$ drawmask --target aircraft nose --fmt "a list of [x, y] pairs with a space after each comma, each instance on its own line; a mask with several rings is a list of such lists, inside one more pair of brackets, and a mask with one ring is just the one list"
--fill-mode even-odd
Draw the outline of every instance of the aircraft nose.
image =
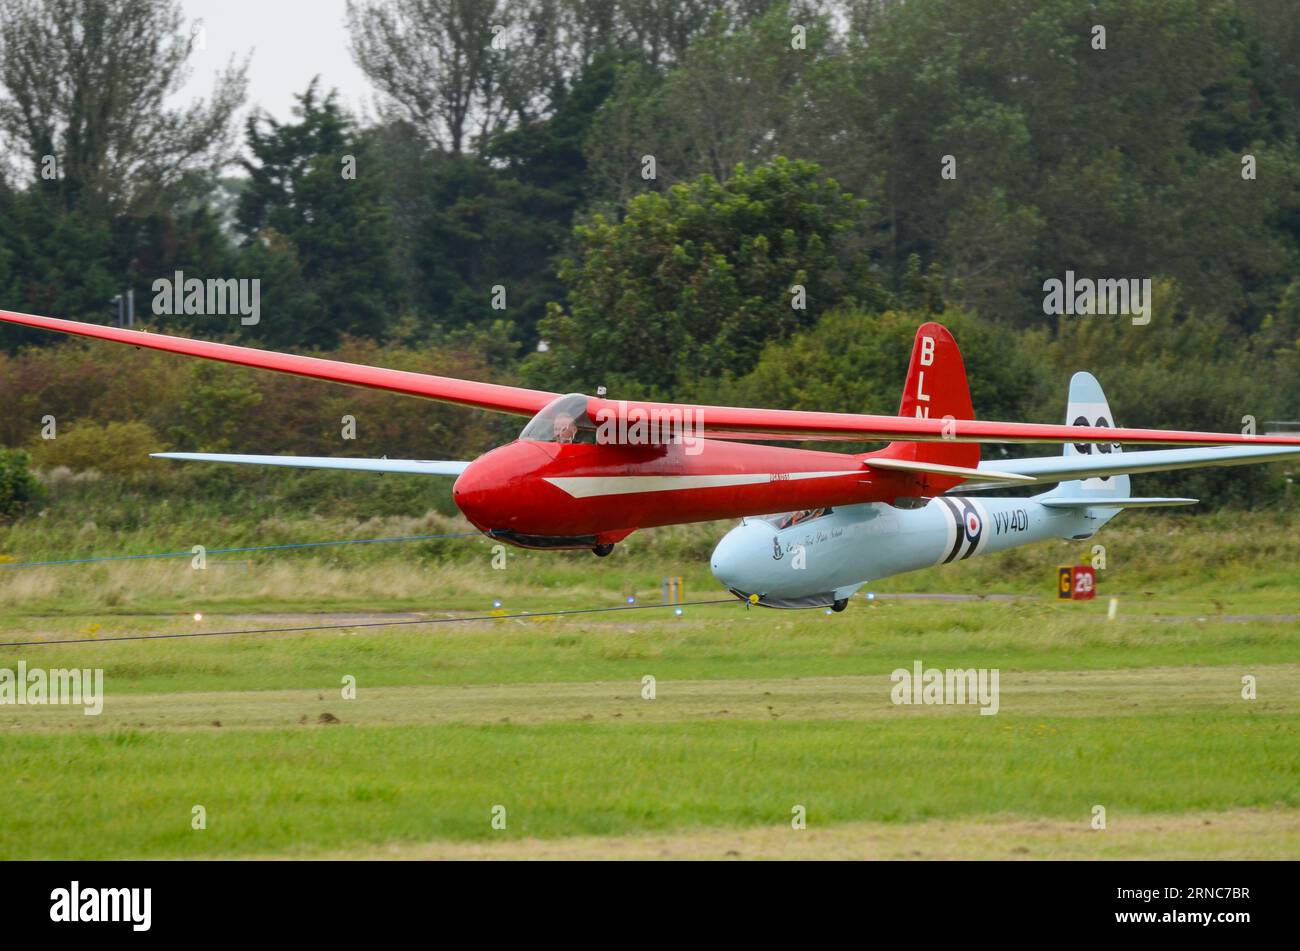
[[490, 490], [491, 479], [488, 472], [476, 462], [466, 468], [455, 481], [452, 489], [453, 501], [471, 522], [481, 529], [491, 520], [485, 518], [489, 513], [485, 504], [491, 495]]
[[513, 524], [528, 497], [527, 478], [549, 458], [532, 443], [516, 442], [491, 451], [470, 464], [455, 481], [452, 489], [453, 501], [465, 516], [481, 531], [506, 528]]
[[715, 578], [723, 585], [728, 588], [732, 587], [732, 580], [735, 576], [737, 557], [734, 547], [729, 541], [731, 535], [727, 535], [716, 547], [711, 557], [711, 570]]
[[765, 552], [771, 549], [775, 532], [771, 525], [760, 520], [746, 522], [727, 533], [715, 548], [711, 558], [711, 569], [714, 576], [723, 586], [746, 594], [755, 593], [758, 569]]

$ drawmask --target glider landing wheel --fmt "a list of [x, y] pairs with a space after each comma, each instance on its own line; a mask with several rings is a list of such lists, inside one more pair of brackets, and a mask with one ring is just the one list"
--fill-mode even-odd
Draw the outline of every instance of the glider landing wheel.
[[848, 604], [848, 599], [838, 599], [833, 602], [832, 606], [832, 610], [836, 612], [841, 612], [845, 610]]
[[614, 549], [614, 544], [600, 544], [592, 548], [592, 552], [598, 557], [605, 557], [612, 553]]

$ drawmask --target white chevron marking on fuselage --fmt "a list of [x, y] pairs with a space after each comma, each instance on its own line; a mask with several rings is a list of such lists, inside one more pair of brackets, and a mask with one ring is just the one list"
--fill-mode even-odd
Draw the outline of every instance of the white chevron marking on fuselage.
[[732, 487], [841, 476], [860, 475], [859, 470], [776, 473], [748, 473], [704, 475], [557, 477], [544, 479], [575, 498], [581, 498], [695, 489]]

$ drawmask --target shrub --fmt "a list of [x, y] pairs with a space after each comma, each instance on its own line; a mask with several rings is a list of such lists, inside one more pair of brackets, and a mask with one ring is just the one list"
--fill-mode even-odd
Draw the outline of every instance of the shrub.
[[155, 464], [148, 455], [162, 448], [162, 440], [149, 426], [138, 422], [115, 422], [101, 423], [82, 421], [53, 440], [43, 441], [34, 449], [34, 462], [41, 468], [65, 466], [76, 472], [96, 471], [109, 475], [133, 475], [149, 471]]
[[0, 449], [0, 521], [16, 518], [31, 504], [39, 502], [43, 497], [43, 490], [28, 468], [29, 456], [25, 451]]

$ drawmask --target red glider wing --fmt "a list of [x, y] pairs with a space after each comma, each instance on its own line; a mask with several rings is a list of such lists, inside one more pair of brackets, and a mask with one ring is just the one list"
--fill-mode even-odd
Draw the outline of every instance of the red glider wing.
[[[590, 397], [587, 413], [598, 424], [602, 410], [607, 418], [640, 411], [650, 418], [677, 418], [693, 428], [697, 420], [704, 436], [761, 439], [885, 441], [899, 440], [1022, 443], [1091, 443], [1212, 445], [1246, 444], [1300, 446], [1300, 436], [1231, 434], [1114, 428], [1102, 431], [1092, 427], [969, 420], [952, 420], [729, 407], [616, 401]], [[560, 394], [368, 366], [52, 318], [0, 311], [0, 321], [346, 384], [386, 390], [450, 403], [532, 417]]]
[[913, 418], [889, 416], [658, 403], [635, 401], [619, 402], [592, 398], [588, 405], [592, 421], [621, 414], [648, 419], [685, 418], [693, 428], [697, 419], [705, 437], [746, 439], [889, 441], [1007, 443], [1069, 443], [1216, 445], [1248, 444], [1259, 445], [1300, 446], [1300, 436], [1271, 434], [1250, 435], [1230, 433], [1119, 428], [1100, 430], [1096, 428], [1046, 424]]
[[462, 380], [406, 371], [373, 367], [319, 358], [281, 353], [196, 339], [190, 339], [60, 319], [0, 311], [0, 321], [245, 366], [277, 371], [327, 381], [384, 390], [483, 409], [531, 417], [556, 398], [557, 394], [504, 385]]

